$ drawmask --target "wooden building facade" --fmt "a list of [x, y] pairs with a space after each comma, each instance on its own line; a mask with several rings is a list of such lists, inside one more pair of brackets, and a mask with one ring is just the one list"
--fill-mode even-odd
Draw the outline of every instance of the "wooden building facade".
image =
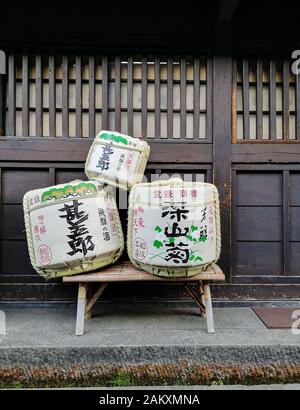
[[[75, 288], [53, 281], [46, 282], [35, 273], [29, 262], [23, 222], [22, 199], [25, 192], [31, 189], [84, 178], [84, 162], [93, 137], [101, 129], [116, 130], [146, 139], [152, 148], [146, 174], [149, 181], [161, 174], [181, 175], [190, 180], [202, 180], [215, 183], [220, 192], [222, 228], [222, 252], [220, 264], [226, 275], [226, 284], [214, 286], [214, 297], [222, 299], [237, 300], [298, 299], [300, 291], [300, 77], [292, 73], [290, 55], [295, 43], [289, 43], [288, 50], [281, 37], [276, 51], [272, 47], [272, 39], [266, 39], [260, 34], [259, 48], [255, 39], [240, 44], [241, 14], [250, 12], [237, 1], [223, 0], [205, 9], [207, 18], [195, 36], [195, 17], [190, 16], [192, 29], [186, 24], [179, 34], [174, 29], [175, 20], [159, 31], [137, 37], [140, 28], [124, 34], [116, 21], [109, 37], [110, 24], [101, 29], [85, 32], [83, 27], [75, 33], [61, 26], [58, 34], [40, 26], [41, 11], [35, 11], [36, 23], [30, 26], [22, 20], [20, 30], [10, 30], [5, 17], [14, 15], [8, 5], [2, 16], [2, 49], [6, 54], [6, 73], [0, 76], [0, 299], [17, 301], [70, 300], [75, 296]], [[177, 297], [180, 292], [175, 286], [143, 285], [128, 286], [126, 293], [133, 297]], [[106, 297], [122, 297], [125, 285], [116, 285]], [[125, 228], [126, 222], [125, 205], [120, 211]]]

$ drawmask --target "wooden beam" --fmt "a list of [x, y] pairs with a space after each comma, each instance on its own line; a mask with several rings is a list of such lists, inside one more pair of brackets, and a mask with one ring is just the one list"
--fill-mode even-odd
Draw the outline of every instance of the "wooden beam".
[[92, 308], [106, 288], [107, 287], [107, 283], [103, 283], [100, 287], [88, 301], [86, 307], [86, 313], [88, 313], [89, 314]]
[[286, 141], [279, 143], [279, 141], [275, 143], [271, 143], [267, 141], [262, 141], [260, 142], [256, 141], [252, 143], [238, 143], [233, 145], [232, 150], [232, 163], [265, 163], [269, 164], [280, 163], [286, 163], [290, 162], [297, 163], [300, 161], [300, 143], [290, 142]]
[[231, 194], [231, 118], [232, 112], [231, 107], [232, 73], [232, 61], [230, 57], [215, 57], [213, 63], [214, 88], [213, 107], [213, 175], [214, 183], [218, 189], [220, 198], [221, 229], [222, 235], [222, 247], [220, 265], [225, 274], [228, 281], [230, 277], [230, 234]]
[[[37, 157], [41, 161], [47, 161], [78, 162], [84, 162], [91, 144], [91, 139], [82, 138], [78, 139], [73, 138], [39, 138], [35, 137], [19, 138], [3, 138], [0, 138], [1, 149], [0, 152], [0, 160], [5, 161], [36, 161]], [[212, 162], [212, 144], [178, 142], [168, 141], [162, 142], [158, 141], [148, 141], [151, 148], [150, 155], [148, 163], [167, 163], [208, 164]]]

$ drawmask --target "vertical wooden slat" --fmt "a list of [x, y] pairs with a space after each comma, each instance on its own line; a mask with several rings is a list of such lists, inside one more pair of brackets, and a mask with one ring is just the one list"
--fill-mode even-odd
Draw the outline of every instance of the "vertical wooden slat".
[[261, 140], [263, 137], [263, 91], [262, 70], [262, 60], [257, 60], [256, 75], [257, 76], [256, 81], [256, 139]]
[[289, 61], [284, 59], [283, 64], [283, 137], [285, 140], [289, 140], [289, 88]]
[[56, 181], [56, 172], [55, 167], [49, 167], [48, 179], [48, 183], [50, 187], [51, 186], [55, 185]]
[[62, 60], [62, 136], [66, 138], [69, 137], [69, 76], [68, 61], [68, 57], [63, 55]]
[[89, 137], [95, 137], [95, 57], [93, 56], [89, 56]]
[[296, 102], [295, 100], [296, 108], [296, 139], [299, 140], [300, 140], [300, 72], [297, 76], [296, 74]]
[[173, 138], [173, 60], [170, 58], [168, 58], [167, 65], [167, 134], [168, 132], [167, 138]]
[[249, 69], [248, 62], [247, 60], [243, 60], [243, 129], [244, 139], [249, 139], [250, 137], [250, 125], [249, 106]]
[[283, 271], [284, 275], [289, 275], [290, 271], [290, 211], [289, 188], [289, 170], [285, 170], [283, 173]]
[[231, 250], [231, 265], [232, 271], [234, 274], [237, 270], [237, 215], [237, 171], [233, 168], [231, 175], [231, 230], [231, 245], [232, 243]]
[[43, 134], [43, 93], [42, 72], [42, 56], [37, 54], [36, 59], [36, 136], [40, 138]]
[[194, 58], [193, 75], [194, 86], [193, 95], [193, 138], [198, 140], [199, 136], [200, 114], [200, 62], [199, 58]]
[[81, 56], [76, 56], [75, 63], [75, 77], [76, 99], [76, 136], [78, 137], [82, 137], [82, 65]]
[[270, 91], [269, 104], [270, 104], [269, 108], [270, 112], [269, 113], [270, 117], [269, 122], [269, 138], [272, 140], [276, 140], [276, 134], [277, 136], [276, 129], [276, 64], [274, 60], [271, 60], [270, 63], [270, 88], [269, 86]]
[[28, 59], [29, 61], [28, 55], [23, 55], [22, 58], [22, 136], [29, 136], [29, 64]]
[[186, 136], [186, 59], [181, 57], [180, 62], [180, 138], [185, 140]]
[[55, 68], [55, 57], [56, 56], [53, 55], [49, 56], [49, 136], [51, 137], [55, 137], [56, 135], [56, 86], [55, 75], [56, 77]]
[[208, 168], [205, 174], [205, 182], [209, 183], [213, 183], [212, 173], [212, 169], [209, 168], [209, 170]]
[[7, 132], [6, 132], [8, 136], [15, 136], [16, 124], [16, 105], [15, 82], [15, 56], [11, 53], [8, 58], [8, 105], [7, 128]]
[[133, 134], [133, 58], [129, 56], [128, 60], [127, 79], [127, 107], [128, 119], [127, 117], [128, 125], [128, 133], [131, 137]]
[[116, 57], [115, 60], [115, 130], [120, 132], [121, 130], [121, 62], [120, 57]]
[[142, 59], [142, 117], [142, 128], [141, 126], [142, 132], [142, 137], [144, 140], [147, 136], [147, 60], [144, 56]]
[[232, 143], [237, 143], [237, 61], [236, 59], [232, 61]]
[[[2, 244], [3, 228], [2, 228], [4, 225], [2, 221], [2, 214], [3, 216], [2, 209], [2, 202], [3, 204], [2, 195], [2, 169], [0, 166], [0, 262], [2, 259]], [[0, 276], [2, 273], [2, 264], [0, 264]]]
[[108, 126], [108, 58], [106, 57], [102, 57], [102, 128], [107, 130]]
[[160, 138], [161, 134], [161, 126], [160, 109], [161, 105], [160, 88], [160, 59], [157, 57], [155, 57], [154, 68], [154, 75], [155, 81], [154, 85], [155, 91], [155, 138]]
[[212, 142], [212, 127], [213, 117], [212, 112], [213, 108], [212, 104], [213, 86], [213, 69], [212, 60], [211, 58], [207, 58], [206, 67], [206, 138], [208, 142]]
[[2, 74], [0, 74], [0, 136], [3, 136], [4, 134], [4, 117], [5, 105], [4, 100], [5, 102], [4, 93], [4, 75]]

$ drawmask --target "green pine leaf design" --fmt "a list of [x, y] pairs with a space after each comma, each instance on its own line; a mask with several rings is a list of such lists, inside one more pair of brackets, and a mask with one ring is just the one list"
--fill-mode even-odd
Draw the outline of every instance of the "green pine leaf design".
[[193, 253], [189, 258], [190, 261], [194, 260], [195, 256]]
[[200, 256], [196, 256], [195, 261], [195, 262], [199, 260], [199, 261], [203, 261], [203, 260]]
[[196, 226], [192, 225], [191, 228], [192, 233], [193, 232], [197, 230], [199, 228]]
[[207, 240], [207, 236], [202, 235], [202, 236], [199, 237], [198, 241], [201, 242], [205, 242]]
[[174, 243], [175, 242], [175, 238], [174, 237], [170, 237], [168, 238], [169, 242], [170, 243]]
[[188, 240], [192, 241], [193, 239], [194, 238], [190, 235], [186, 235], [185, 238]]
[[158, 249], [162, 247], [163, 245], [163, 243], [161, 241], [157, 240], [156, 239], [153, 243], [153, 246]]
[[156, 226], [154, 230], [159, 233], [162, 232], [162, 228], [160, 226]]

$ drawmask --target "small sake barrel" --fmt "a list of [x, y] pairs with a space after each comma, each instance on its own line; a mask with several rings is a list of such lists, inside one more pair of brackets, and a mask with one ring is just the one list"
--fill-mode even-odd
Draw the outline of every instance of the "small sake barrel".
[[184, 182], [180, 179], [171, 179], [167, 181], [160, 181], [152, 183], [135, 185], [130, 193], [128, 227], [128, 254], [133, 264], [139, 268], [160, 276], [170, 276], [179, 277], [192, 276], [199, 273], [218, 260], [221, 246], [218, 191], [214, 185], [206, 183], [198, 183]]
[[50, 278], [80, 273], [96, 269], [116, 261], [123, 251], [124, 240], [116, 203], [108, 189], [104, 189], [102, 184], [96, 181], [73, 181], [69, 183], [30, 191], [25, 194], [23, 202], [27, 241], [31, 262], [34, 268], [40, 275]]
[[133, 185], [142, 181], [143, 176], [149, 155], [150, 151], [150, 147], [145, 141], [115, 132], [105, 131], [101, 131], [95, 138], [89, 151], [85, 166], [85, 172], [88, 178], [97, 180], [129, 191]]

